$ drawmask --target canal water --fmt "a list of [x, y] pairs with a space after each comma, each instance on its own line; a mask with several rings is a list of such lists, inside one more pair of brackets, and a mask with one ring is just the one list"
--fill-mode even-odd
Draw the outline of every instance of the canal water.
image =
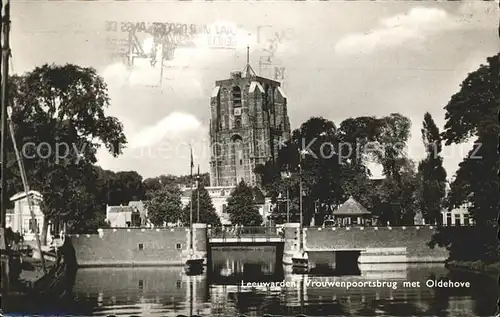
[[[216, 250], [212, 253], [211, 262], [202, 275], [186, 276], [182, 267], [150, 268], [111, 268], [79, 269], [74, 290], [75, 299], [64, 308], [52, 309], [51, 314], [90, 316], [176, 316], [180, 315], [221, 316], [262, 316], [266, 314], [289, 316], [301, 314], [313, 316], [492, 316], [495, 312], [495, 306], [498, 296], [498, 285], [493, 277], [448, 271], [441, 265], [414, 264], [361, 266], [359, 274], [338, 276], [325, 274], [303, 275], [289, 273], [276, 258], [274, 250], [261, 248], [252, 250], [239, 249], [227, 250]], [[440, 288], [426, 286], [426, 280], [429, 285], [448, 280], [470, 282], [470, 287]], [[311, 257], [328, 261], [328, 256], [324, 254], [318, 255]]]

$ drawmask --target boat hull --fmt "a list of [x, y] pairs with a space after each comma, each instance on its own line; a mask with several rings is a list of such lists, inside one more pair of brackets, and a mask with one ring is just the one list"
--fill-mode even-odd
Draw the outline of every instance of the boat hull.
[[3, 312], [10, 312], [23, 311], [26, 307], [26, 301], [37, 305], [55, 305], [65, 299], [72, 296], [72, 291], [75, 281], [77, 268], [75, 254], [74, 250], [68, 238], [65, 243], [58, 251], [58, 255], [55, 262], [46, 261], [48, 267], [45, 273], [40, 266], [34, 266], [28, 262], [22, 262], [17, 254], [13, 253], [7, 254], [2, 254], [2, 304]]
[[195, 275], [203, 273], [204, 269], [204, 259], [191, 259], [186, 261], [184, 268], [185, 269], [185, 273], [189, 275]]

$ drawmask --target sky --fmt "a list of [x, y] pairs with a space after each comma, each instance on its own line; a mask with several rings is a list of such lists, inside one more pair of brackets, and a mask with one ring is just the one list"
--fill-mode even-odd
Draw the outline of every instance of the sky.
[[[284, 68], [282, 81], [288, 100], [288, 111], [292, 128], [297, 128], [311, 116], [321, 116], [339, 125], [345, 118], [361, 116], [385, 116], [391, 113], [401, 113], [412, 121], [411, 138], [408, 144], [408, 155], [416, 161], [422, 159], [424, 152], [420, 131], [425, 112], [430, 112], [440, 129], [444, 127], [445, 106], [466, 76], [498, 51], [498, 3], [478, 1], [450, 2], [401, 1], [257, 2], [96, 2], [72, 1], [64, 2], [29, 1], [12, 3], [12, 59], [11, 72], [23, 73], [45, 63], [65, 64], [70, 63], [95, 68], [107, 83], [111, 100], [107, 113], [118, 118], [123, 123], [129, 146], [120, 157], [114, 158], [103, 150], [99, 152], [98, 165], [115, 171], [134, 170], [146, 178], [166, 174], [183, 175], [189, 173], [189, 145], [193, 146], [195, 162], [203, 172], [208, 171], [209, 154], [208, 127], [210, 116], [210, 97], [216, 81], [228, 78], [230, 73], [245, 68], [248, 45], [250, 62], [257, 75], [270, 76], [274, 67]], [[177, 47], [171, 60], [152, 66], [147, 58], [136, 58], [129, 68], [124, 58], [113, 56], [117, 49], [112, 43], [127, 39], [127, 33], [120, 30], [122, 22], [144, 23], [163, 22], [184, 24], [211, 31], [195, 37], [190, 46]], [[449, 177], [453, 176], [459, 164], [471, 148], [470, 143], [443, 148], [444, 165]], [[141, 32], [136, 37], [146, 53], [150, 50], [152, 39]], [[259, 60], [268, 59], [271, 55], [271, 66], [259, 66]], [[373, 174], [381, 172], [374, 166]]]

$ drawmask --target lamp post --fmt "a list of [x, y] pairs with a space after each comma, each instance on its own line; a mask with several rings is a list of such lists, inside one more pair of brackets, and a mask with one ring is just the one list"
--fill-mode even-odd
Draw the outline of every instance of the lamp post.
[[290, 223], [290, 213], [289, 215], [290, 207], [289, 190], [288, 184], [287, 186], [286, 194], [287, 204], [286, 202], [287, 206], [287, 223]]
[[[289, 186], [287, 182], [286, 187], [286, 207], [287, 223], [290, 223], [290, 212], [289, 214], [290, 208], [289, 190]], [[286, 171], [282, 172], [282, 178], [289, 179], [291, 176], [289, 170], [287, 169]]]
[[302, 253], [303, 249], [303, 201], [302, 197], [303, 193], [302, 174], [302, 157], [308, 153], [307, 150], [299, 150], [299, 202], [300, 222], [300, 250]]
[[200, 177], [199, 173], [198, 173], [196, 181], [197, 199], [197, 223], [200, 223]]

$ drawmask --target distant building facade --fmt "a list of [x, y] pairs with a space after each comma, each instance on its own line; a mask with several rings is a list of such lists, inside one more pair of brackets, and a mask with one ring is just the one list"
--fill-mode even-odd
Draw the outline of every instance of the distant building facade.
[[[441, 211], [442, 221], [442, 226], [465, 226], [474, 225], [473, 220], [469, 213], [470, 203], [465, 203], [458, 207], [451, 210], [446, 209]], [[451, 190], [449, 181], [448, 183], [447, 181], [445, 190], [447, 195], [449, 194]]]
[[[216, 214], [218, 215], [223, 225], [230, 225], [231, 223], [229, 216], [227, 212], [227, 199], [229, 198], [232, 191], [235, 187], [229, 186], [220, 186], [218, 187], [207, 187], [205, 188], [208, 192], [214, 206]], [[264, 222], [266, 221], [267, 217], [272, 212], [272, 206], [270, 198], [264, 197], [263, 196], [256, 199], [256, 205], [259, 210], [259, 212], [263, 218]], [[190, 205], [191, 193], [191, 187], [181, 187], [181, 200], [183, 207]], [[197, 210], [195, 208], [193, 211], [193, 221], [196, 221], [196, 214]]]
[[469, 204], [465, 204], [459, 207], [449, 210], [445, 210], [441, 212], [443, 224], [443, 226], [469, 226], [474, 224], [473, 220], [469, 213], [468, 208], [469, 210]]
[[128, 206], [106, 206], [106, 220], [112, 228], [135, 227], [145, 227], [152, 226], [147, 218], [147, 210], [143, 201], [130, 201]]
[[245, 76], [240, 72], [233, 72], [229, 79], [216, 81], [210, 100], [211, 109], [210, 132], [211, 157], [210, 162], [210, 184], [212, 188], [233, 187], [243, 180], [252, 187], [260, 186], [260, 181], [254, 171], [255, 167], [277, 157], [279, 145], [290, 138], [290, 126], [287, 108], [287, 98], [279, 82], [257, 76], [251, 70], [248, 64]]
[[34, 229], [37, 229], [39, 234], [40, 234], [44, 224], [45, 218], [40, 206], [43, 201], [43, 196], [37, 191], [32, 190], [28, 193], [32, 203], [32, 209], [34, 213], [34, 219], [32, 218], [29, 205], [29, 199], [25, 192], [21, 192], [16, 194], [10, 198], [10, 201], [14, 202], [14, 208], [9, 210], [6, 215], [6, 227], [10, 227], [15, 232], [23, 234], [25, 241], [30, 241], [35, 239], [35, 233]]

